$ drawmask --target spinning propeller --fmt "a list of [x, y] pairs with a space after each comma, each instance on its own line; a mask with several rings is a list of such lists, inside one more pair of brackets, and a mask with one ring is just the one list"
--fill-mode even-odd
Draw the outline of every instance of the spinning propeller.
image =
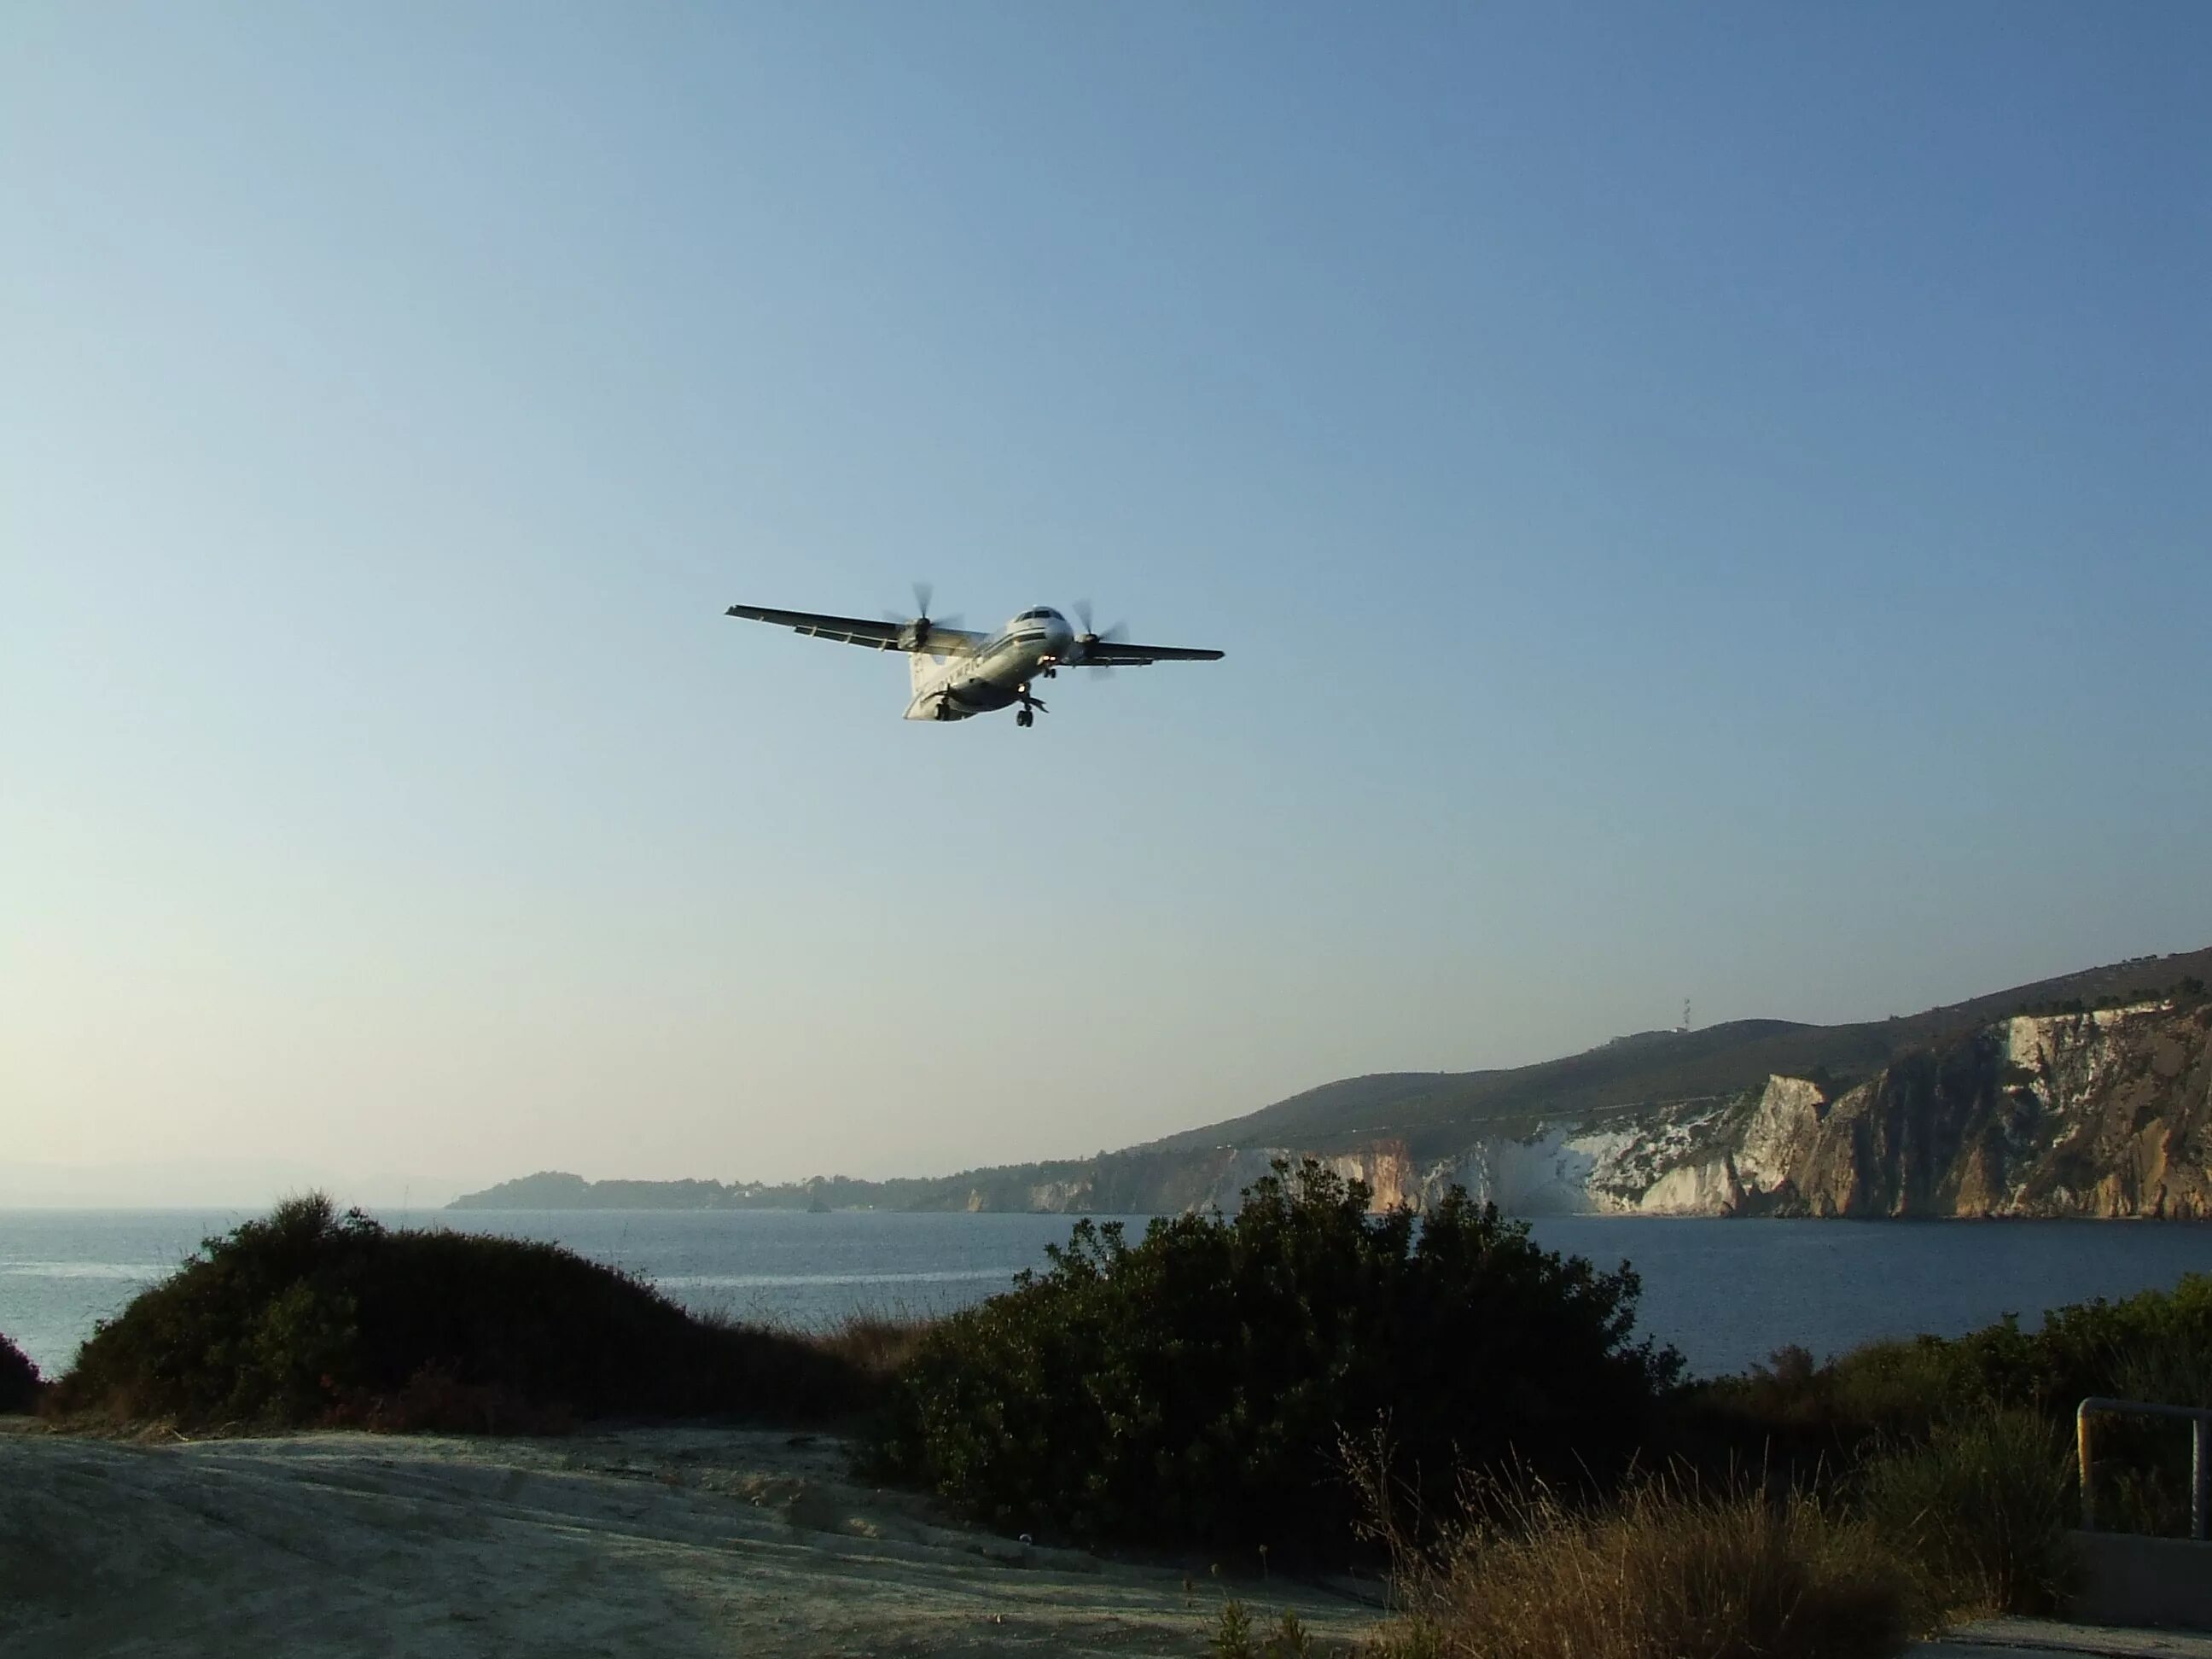
[[962, 620], [957, 615], [934, 619], [928, 614], [933, 590], [929, 583], [915, 582], [912, 587], [916, 613], [909, 617], [896, 612], [884, 612], [885, 619], [902, 624], [903, 632], [901, 643], [903, 648], [917, 652], [925, 652], [934, 629], [940, 625], [949, 629], [957, 629]]
[[1076, 601], [1074, 608], [1083, 629], [1076, 637], [1069, 660], [1072, 665], [1089, 665], [1103, 676], [1111, 676], [1114, 665], [1109, 663], [1089, 664], [1086, 660], [1090, 649], [1098, 645], [1123, 642], [1126, 639], [1125, 628], [1118, 623], [1103, 629], [1094, 629], [1091, 602], [1087, 599]]

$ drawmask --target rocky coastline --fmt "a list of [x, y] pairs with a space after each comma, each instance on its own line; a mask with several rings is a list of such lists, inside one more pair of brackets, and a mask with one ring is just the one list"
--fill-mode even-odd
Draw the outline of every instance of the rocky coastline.
[[1563, 1214], [1919, 1218], [2002, 1217], [2212, 1220], [2212, 1003], [2164, 1000], [2093, 1010], [2012, 1016], [1905, 1054], [1850, 1087], [1778, 1073], [1742, 1091], [1607, 1106], [1486, 1126], [1443, 1153], [1419, 1157], [1402, 1136], [1319, 1143], [1143, 1147], [1077, 1160], [973, 1170], [943, 1178], [876, 1182], [828, 1178], [775, 1186], [702, 1181], [594, 1182], [550, 1172], [466, 1197], [456, 1208], [872, 1208], [1133, 1214], [1235, 1207], [1238, 1194], [1279, 1158], [1314, 1157], [1367, 1184], [1377, 1209], [1401, 1203], [1424, 1209], [1455, 1186], [1514, 1215]]

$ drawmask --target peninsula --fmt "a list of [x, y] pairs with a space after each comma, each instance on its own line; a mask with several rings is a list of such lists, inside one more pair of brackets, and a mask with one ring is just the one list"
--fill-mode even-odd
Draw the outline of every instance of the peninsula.
[[1511, 1213], [1874, 1217], [2212, 1218], [2212, 950], [2115, 963], [1886, 1021], [1826, 1026], [1764, 1019], [1623, 1036], [1575, 1056], [1523, 1067], [1463, 1073], [1390, 1073], [1335, 1081], [1230, 1121], [1092, 1158], [974, 1169], [951, 1176], [871, 1182], [832, 1176], [799, 1182], [600, 1181], [545, 1171], [461, 1197], [454, 1209], [812, 1209], [1169, 1213], [1215, 1205], [1227, 1209], [1273, 1157], [1312, 1155], [1367, 1182], [1376, 1205], [1426, 1206], [1455, 1184]]

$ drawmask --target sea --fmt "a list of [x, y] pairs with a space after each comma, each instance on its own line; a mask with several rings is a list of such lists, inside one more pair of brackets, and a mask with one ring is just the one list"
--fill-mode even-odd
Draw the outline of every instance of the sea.
[[[2031, 1329], [2046, 1308], [2173, 1285], [2185, 1272], [2212, 1273], [2212, 1225], [2177, 1223], [1984, 1221], [1870, 1222], [1568, 1217], [1532, 1221], [1537, 1243], [1610, 1268], [1627, 1261], [1642, 1279], [1638, 1330], [1679, 1349], [1694, 1376], [1738, 1371], [1792, 1344], [1822, 1358], [1869, 1340], [1928, 1333], [1952, 1336], [2016, 1313]], [[1007, 1288], [1018, 1271], [1044, 1266], [1046, 1246], [1066, 1241], [1073, 1218], [1055, 1215], [830, 1212], [384, 1212], [386, 1224], [453, 1228], [549, 1241], [641, 1276], [689, 1308], [793, 1328], [821, 1328], [851, 1314], [924, 1314], [954, 1310]], [[94, 1326], [249, 1212], [216, 1210], [0, 1209], [0, 1328], [50, 1376], [63, 1371]], [[1146, 1218], [1125, 1217], [1133, 1238]]]

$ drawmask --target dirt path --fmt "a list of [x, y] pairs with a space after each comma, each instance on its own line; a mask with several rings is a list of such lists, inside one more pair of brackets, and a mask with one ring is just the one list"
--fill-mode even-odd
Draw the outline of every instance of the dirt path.
[[[150, 1446], [21, 1432], [0, 1434], [0, 1656], [161, 1656], [265, 1652], [299, 1656], [989, 1654], [1202, 1654], [1222, 1592], [1210, 1582], [1006, 1540], [949, 1523], [918, 1498], [856, 1483], [834, 1440], [744, 1431], [653, 1429], [544, 1442], [332, 1434]], [[1251, 1601], [1271, 1610], [1291, 1607], [1324, 1640], [1346, 1643], [1374, 1626], [1373, 1607], [1280, 1582]]]

